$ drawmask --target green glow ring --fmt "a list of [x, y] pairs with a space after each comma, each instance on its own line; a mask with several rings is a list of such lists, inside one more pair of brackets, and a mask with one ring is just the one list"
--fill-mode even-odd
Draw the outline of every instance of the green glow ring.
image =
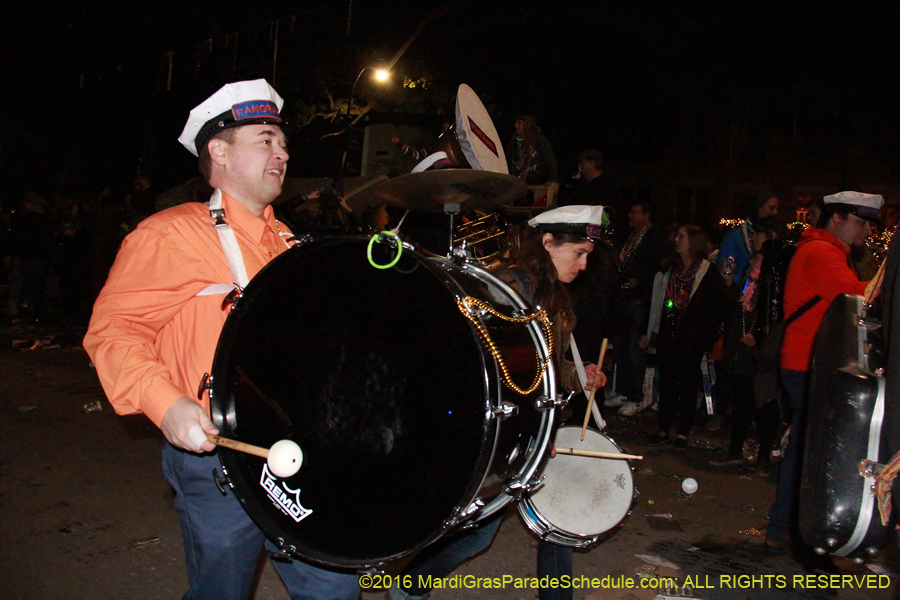
[[[380, 233], [373, 235], [367, 247], [367, 257], [371, 265], [377, 269], [388, 269], [396, 265], [398, 262], [402, 253], [402, 244], [397, 234], [389, 231], [385, 231]], [[387, 236], [391, 236], [396, 238], [397, 248], [397, 253], [393, 260], [390, 263], [382, 265], [376, 263], [372, 256], [372, 249], [375, 242], [381, 243], [383, 237]]]

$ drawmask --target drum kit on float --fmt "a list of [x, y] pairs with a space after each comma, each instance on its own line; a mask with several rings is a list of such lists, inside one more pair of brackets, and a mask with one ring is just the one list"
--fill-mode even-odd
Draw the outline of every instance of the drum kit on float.
[[[400, 207], [448, 214], [452, 235], [447, 257], [427, 256], [392, 235], [306, 238], [265, 267], [236, 298], [219, 340], [208, 387], [213, 421], [222, 434], [216, 439], [225, 477], [216, 481], [222, 491], [234, 493], [260, 528], [288, 555], [342, 568], [371, 569], [417, 552], [447, 534], [472, 527], [515, 501], [528, 527], [543, 538], [571, 547], [588, 547], [612, 531], [629, 513], [636, 493], [630, 464], [610, 437], [594, 429], [578, 437], [579, 428], [559, 427], [559, 410], [568, 401], [558, 389], [552, 336], [545, 318], [486, 268], [505, 252], [502, 221], [489, 211], [526, 193], [523, 181], [508, 175], [504, 153], [492, 121], [474, 92], [464, 84], [459, 90], [455, 127], [441, 138], [441, 149], [427, 159], [432, 164], [448, 161], [456, 168], [421, 170], [380, 184], [375, 197]], [[550, 457], [554, 437], [557, 444], [613, 458]], [[455, 219], [474, 210], [482, 216], [455, 229]]]

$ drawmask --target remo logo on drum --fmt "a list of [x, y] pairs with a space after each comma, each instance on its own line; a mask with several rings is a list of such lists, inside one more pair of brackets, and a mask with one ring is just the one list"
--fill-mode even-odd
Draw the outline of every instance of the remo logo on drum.
[[268, 470], [268, 465], [264, 464], [260, 481], [260, 485], [265, 489], [272, 502], [283, 512], [292, 518], [295, 522], [299, 522], [310, 515], [313, 511], [302, 506], [299, 499], [300, 489], [293, 490], [286, 485], [283, 481], [279, 482]]

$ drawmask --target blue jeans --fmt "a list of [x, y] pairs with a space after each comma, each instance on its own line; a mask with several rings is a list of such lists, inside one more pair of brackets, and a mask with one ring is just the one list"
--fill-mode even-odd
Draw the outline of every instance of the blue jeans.
[[[537, 558], [537, 576], [540, 580], [545, 576], [557, 579], [564, 575], [572, 577], [573, 549], [568, 547], [561, 546], [542, 540], [538, 543]], [[539, 600], [572, 600], [573, 596], [572, 587], [567, 588], [539, 588]]]
[[627, 402], [640, 403], [643, 399], [643, 386], [647, 362], [647, 356], [645, 351], [640, 349], [638, 344], [641, 333], [641, 326], [643, 319], [641, 303], [632, 301], [629, 307], [630, 313], [630, 319], [627, 332], [613, 336], [613, 349], [617, 367], [617, 390], [627, 397]]
[[[232, 492], [223, 497], [215, 486], [211, 473], [220, 471], [219, 459], [213, 454], [199, 455], [182, 451], [166, 442], [163, 449], [163, 473], [176, 492], [175, 507], [179, 515], [183, 538], [187, 573], [190, 586], [182, 600], [244, 600], [248, 597], [263, 546], [272, 551], [277, 551], [246, 513]], [[312, 566], [297, 559], [287, 562], [273, 561], [273, 565], [285, 583], [292, 600], [358, 600], [360, 592], [357, 574], [335, 572]]]
[[793, 411], [790, 438], [782, 458], [779, 470], [778, 486], [775, 501], [770, 509], [766, 537], [780, 542], [786, 533], [795, 529], [798, 522], [798, 505], [806, 422], [805, 401], [808, 378], [808, 372], [782, 369], [780, 373], [783, 387]]
[[446, 577], [462, 562], [485, 550], [493, 540], [502, 522], [504, 510], [500, 510], [497, 514], [488, 517], [478, 529], [465, 531], [438, 541], [421, 552], [402, 573], [400, 579], [411, 576], [412, 587], [401, 589], [395, 585], [389, 590], [389, 599], [394, 600], [415, 600], [428, 598], [432, 588], [419, 583], [425, 583], [429, 574], [433, 579]]

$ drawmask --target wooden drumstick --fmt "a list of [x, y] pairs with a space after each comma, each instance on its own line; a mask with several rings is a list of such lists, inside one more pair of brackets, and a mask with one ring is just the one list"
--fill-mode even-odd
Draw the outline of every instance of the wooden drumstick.
[[644, 456], [601, 451], [589, 450], [555, 446], [554, 448], [557, 454], [598, 458], [629, 460], [642, 460]]
[[269, 449], [234, 440], [216, 435], [205, 433], [207, 440], [214, 445], [228, 448], [237, 451], [257, 456], [268, 459], [269, 455]]
[[[588, 400], [587, 408], [581, 432], [580, 441], [584, 441], [585, 436], [591, 414], [592, 407], [597, 389], [595, 386], [591, 391]], [[608, 338], [604, 338], [602, 342], [601, 349], [597, 365], [598, 369], [602, 369], [603, 362], [607, 348]]]

